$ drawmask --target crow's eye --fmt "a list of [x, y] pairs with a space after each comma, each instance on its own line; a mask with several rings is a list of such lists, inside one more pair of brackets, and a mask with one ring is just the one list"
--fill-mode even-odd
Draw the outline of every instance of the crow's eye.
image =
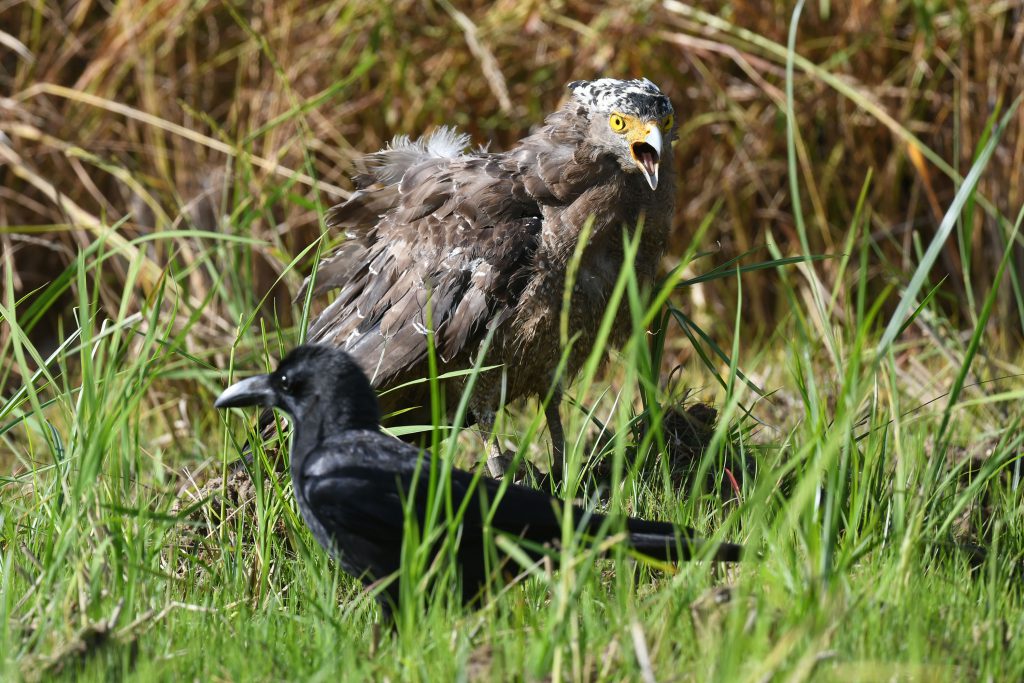
[[288, 375], [282, 373], [278, 377], [278, 383], [281, 390], [287, 392], [291, 389], [291, 381]]

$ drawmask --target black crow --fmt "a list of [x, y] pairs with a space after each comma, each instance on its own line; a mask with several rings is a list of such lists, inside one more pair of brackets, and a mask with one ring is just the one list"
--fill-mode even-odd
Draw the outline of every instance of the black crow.
[[[340, 562], [345, 571], [367, 584], [396, 577], [401, 567], [406, 501], [411, 501], [421, 530], [427, 514], [430, 462], [422, 450], [380, 432], [378, 403], [367, 376], [347, 353], [328, 345], [304, 345], [291, 352], [273, 373], [243, 380], [226, 389], [215, 402], [216, 408], [259, 406], [280, 408], [292, 416], [294, 429], [290, 466], [299, 511], [319, 543]], [[473, 603], [493, 575], [491, 558], [501, 566], [508, 558], [497, 549], [490, 556], [484, 530], [521, 539], [521, 550], [534, 560], [562, 539], [563, 502], [536, 490], [450, 468], [451, 508], [458, 511], [465, 504], [455, 555], [461, 578], [463, 603]], [[688, 559], [705, 543], [670, 523], [630, 518], [624, 519], [625, 540], [635, 552], [660, 560]], [[573, 506], [571, 523], [589, 541], [617, 528], [606, 516]], [[721, 561], [739, 560], [743, 546], [722, 543], [702, 555]], [[399, 582], [392, 579], [379, 595], [386, 614], [399, 604]]]

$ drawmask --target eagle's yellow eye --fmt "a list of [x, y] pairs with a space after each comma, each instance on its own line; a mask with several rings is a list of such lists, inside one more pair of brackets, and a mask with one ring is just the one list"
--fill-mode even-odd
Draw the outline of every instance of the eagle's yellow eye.
[[674, 115], [670, 114], [664, 118], [661, 123], [663, 131], [668, 132], [672, 128], [674, 121]]
[[609, 120], [609, 124], [612, 130], [616, 132], [621, 132], [626, 128], [626, 123], [624, 119], [621, 115], [617, 114], [612, 114]]

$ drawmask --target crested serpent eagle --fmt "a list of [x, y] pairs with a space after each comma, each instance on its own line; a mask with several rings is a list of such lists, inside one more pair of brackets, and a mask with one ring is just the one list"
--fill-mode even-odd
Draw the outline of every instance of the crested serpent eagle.
[[[564, 440], [559, 416], [560, 382], [572, 379], [590, 353], [611, 292], [622, 267], [624, 230], [632, 234], [642, 225], [640, 246], [633, 268], [641, 284], [654, 280], [672, 222], [675, 192], [670, 146], [676, 130], [671, 102], [652, 81], [603, 79], [569, 83], [570, 98], [536, 131], [505, 152], [468, 150], [469, 138], [445, 127], [415, 141], [403, 135], [363, 159], [365, 174], [355, 177], [357, 192], [329, 212], [328, 226], [344, 230], [347, 239], [318, 266], [312, 295], [337, 294], [310, 326], [307, 341], [332, 344], [346, 350], [369, 376], [375, 389], [382, 391], [428, 376], [427, 324], [432, 325], [440, 373], [472, 367], [489, 332], [493, 331], [484, 364], [502, 366], [479, 375], [469, 403], [470, 419], [489, 435], [502, 402], [554, 392], [545, 412], [555, 451], [551, 474], [560, 476]], [[570, 303], [569, 336], [577, 335], [562, 378], [554, 377], [561, 357], [560, 322], [567, 269], [584, 226], [591, 220], [589, 243], [583, 251]], [[419, 382], [381, 396], [383, 412], [405, 411], [399, 418], [404, 424], [430, 424], [429, 387]], [[619, 346], [632, 330], [627, 306], [623, 304], [611, 334], [611, 345]], [[457, 405], [462, 388], [461, 377], [445, 386], [449, 412]], [[503, 459], [494, 440], [488, 465], [495, 476], [502, 474]]]

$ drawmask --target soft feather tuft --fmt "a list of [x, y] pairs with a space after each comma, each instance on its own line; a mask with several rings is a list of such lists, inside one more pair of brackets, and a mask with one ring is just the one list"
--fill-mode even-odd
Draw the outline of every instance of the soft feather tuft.
[[399, 182], [407, 170], [419, 163], [433, 159], [451, 159], [460, 156], [470, 143], [470, 135], [458, 132], [455, 128], [442, 126], [431, 133], [414, 141], [407, 135], [396, 136], [386, 148], [366, 157], [367, 166], [378, 181], [389, 185]]

